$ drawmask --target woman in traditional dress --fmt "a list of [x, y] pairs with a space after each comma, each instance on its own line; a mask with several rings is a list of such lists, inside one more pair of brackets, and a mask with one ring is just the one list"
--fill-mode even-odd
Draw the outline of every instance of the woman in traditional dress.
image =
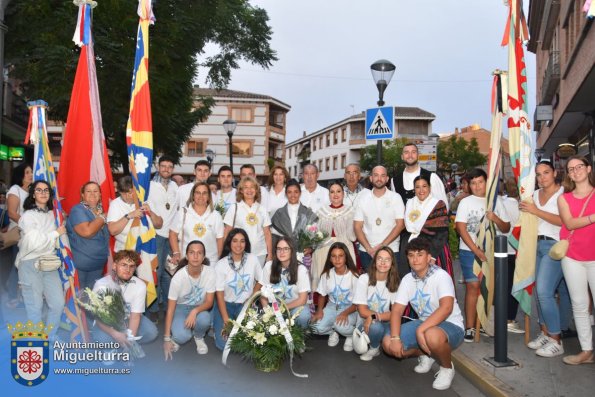
[[313, 255], [313, 261], [311, 270], [312, 276], [312, 291], [316, 290], [330, 247], [334, 242], [343, 242], [347, 247], [351, 258], [355, 264], [356, 258], [353, 242], [357, 239], [353, 229], [353, 217], [356, 209], [352, 206], [343, 204], [344, 194], [344, 188], [340, 183], [336, 182], [330, 185], [329, 190], [331, 205], [321, 207], [317, 213], [319, 230], [328, 234], [329, 238], [323, 246], [317, 248]]
[[419, 237], [424, 237], [431, 242], [431, 251], [432, 257], [436, 260], [436, 264], [453, 277], [452, 257], [450, 251], [448, 237], [449, 222], [448, 209], [445, 203], [431, 195], [431, 189], [430, 178], [423, 175], [419, 175], [414, 180], [415, 197], [407, 202], [405, 210], [405, 226], [407, 230], [411, 235], [409, 240]]
[[[198, 240], [204, 243], [206, 250], [205, 254], [209, 264], [216, 264], [223, 249], [224, 235], [224, 228], [222, 218], [218, 211], [214, 210], [211, 193], [207, 182], [198, 182], [193, 187], [191, 191], [191, 206], [179, 208], [176, 218], [171, 226], [169, 234], [170, 245], [172, 252], [172, 261], [177, 264], [181, 257], [181, 252], [186, 252], [187, 245], [194, 240]], [[183, 246], [180, 246], [180, 242], [183, 242]]]

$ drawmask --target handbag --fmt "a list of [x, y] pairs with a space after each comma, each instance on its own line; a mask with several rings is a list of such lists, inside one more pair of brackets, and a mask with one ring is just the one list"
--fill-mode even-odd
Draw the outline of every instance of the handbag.
[[353, 342], [353, 347], [355, 352], [360, 355], [366, 353], [368, 350], [368, 346], [370, 342], [368, 335], [364, 332], [360, 331], [360, 329], [356, 327], [353, 332], [352, 338]]
[[[172, 256], [168, 254], [166, 258], [165, 265], [165, 270], [169, 275], [173, 277], [178, 267], [178, 264], [174, 263]], [[183, 220], [181, 230], [181, 234], [182, 236], [179, 249], [184, 246], [184, 228], [186, 217], [187, 212], [187, 208], [183, 208], [184, 213], [183, 218]]]
[[[20, 239], [20, 229], [16, 226], [10, 229], [5, 232], [0, 232], [0, 250], [3, 250], [17, 244]], [[4, 220], [7, 215], [8, 210], [3, 210], [0, 219], [0, 225], [4, 224]]]
[[[563, 239], [555, 243], [550, 249], [548, 254], [552, 259], [556, 260], [560, 260], [565, 257], [569, 248], [571, 238], [574, 232], [572, 229], [566, 239]], [[585, 202], [578, 217], [578, 218], [582, 217], [587, 206], [592, 196], [595, 189], [592, 189], [591, 193]]]
[[38, 260], [35, 264], [35, 267], [37, 270], [47, 272], [56, 270], [60, 268], [62, 264], [61, 259], [54, 253], [40, 256]]

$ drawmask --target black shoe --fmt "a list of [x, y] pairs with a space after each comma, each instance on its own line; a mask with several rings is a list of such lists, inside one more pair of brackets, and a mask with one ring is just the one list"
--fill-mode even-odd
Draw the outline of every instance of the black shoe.
[[569, 327], [569, 329], [561, 331], [561, 338], [563, 339], [574, 338], [578, 336], [576, 330], [570, 329]]

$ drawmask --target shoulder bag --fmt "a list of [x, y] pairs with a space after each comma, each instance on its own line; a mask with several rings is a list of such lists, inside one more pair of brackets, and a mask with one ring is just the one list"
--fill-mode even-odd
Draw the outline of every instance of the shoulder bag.
[[[569, 246], [570, 240], [574, 232], [572, 229], [566, 239], [562, 239], [556, 243], [550, 248], [549, 255], [552, 259], [556, 260], [560, 260], [566, 256]], [[591, 193], [585, 202], [578, 217], [578, 218], [582, 217], [587, 206], [592, 196], [595, 189], [592, 189]]]
[[[5, 232], [0, 232], [0, 250], [3, 250], [17, 244], [20, 238], [20, 229], [16, 226], [10, 229]], [[0, 218], [0, 225], [4, 223], [4, 220], [7, 216], [8, 210], [6, 209], [2, 211], [2, 215]]]
[[[165, 266], [165, 270], [169, 275], [173, 277], [177, 269], [178, 265], [178, 264], [174, 263], [171, 255], [166, 256]], [[184, 212], [182, 225], [180, 235], [181, 233], [181, 240], [179, 245], [180, 253], [180, 258], [181, 256], [181, 251], [184, 246], [184, 235], [185, 233], [184, 228], [187, 212], [187, 208], [184, 207], [183, 210]]]

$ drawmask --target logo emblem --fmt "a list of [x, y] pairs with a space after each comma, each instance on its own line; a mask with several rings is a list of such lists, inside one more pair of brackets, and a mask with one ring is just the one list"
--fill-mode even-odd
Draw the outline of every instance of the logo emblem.
[[201, 223], [197, 223], [194, 227], [193, 232], [194, 230], [195, 235], [201, 238], [206, 234], [207, 229], [206, 225], [205, 225]]
[[13, 379], [24, 386], [36, 386], [45, 380], [49, 373], [49, 347], [48, 332], [54, 327], [50, 326], [46, 328], [44, 323], [40, 322], [36, 324], [30, 321], [25, 324], [18, 322], [14, 327], [9, 323], [8, 330], [12, 333], [11, 348], [11, 371]]
[[257, 215], [256, 214], [251, 212], [252, 213], [247, 214], [246, 219], [247, 224], [251, 226], [253, 226], [257, 224], [259, 220]]

